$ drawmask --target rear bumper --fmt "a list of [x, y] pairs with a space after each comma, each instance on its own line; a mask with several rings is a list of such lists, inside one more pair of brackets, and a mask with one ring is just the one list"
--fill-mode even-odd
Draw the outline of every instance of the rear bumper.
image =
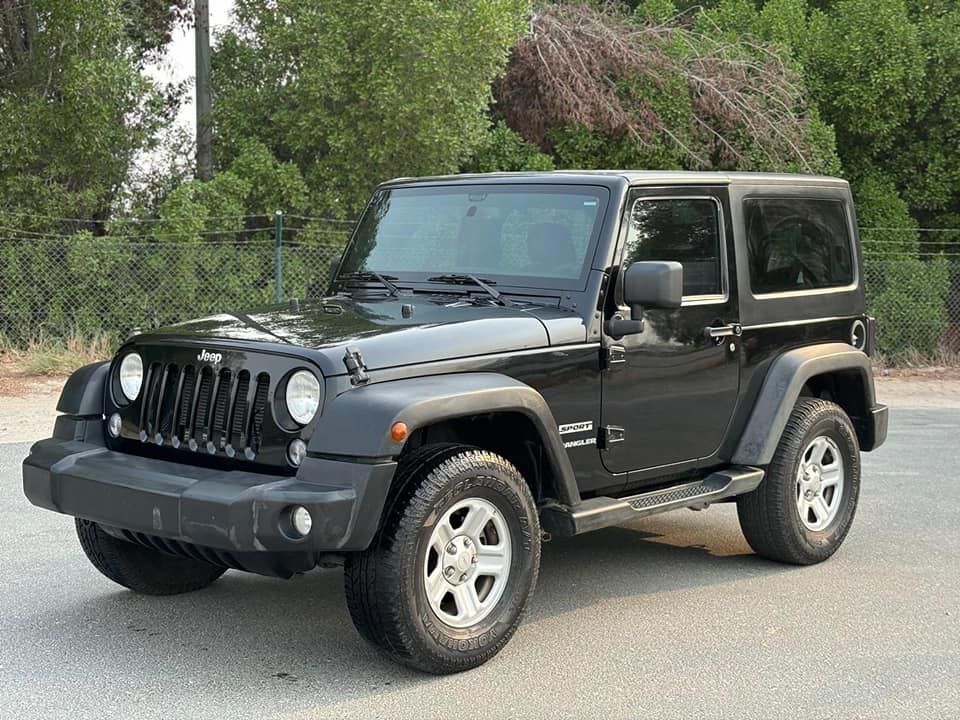
[[[50, 438], [36, 443], [23, 464], [24, 492], [32, 504], [69, 515], [96, 521], [133, 540], [161, 538], [220, 551], [221, 562], [230, 565], [229, 554], [274, 553], [289, 555], [286, 570], [267, 574], [288, 574], [315, 566], [319, 553], [366, 549], [375, 534], [395, 466], [393, 462], [365, 463], [306, 458], [296, 477], [286, 478], [234, 470], [211, 469], [120, 453], [83, 440]], [[298, 537], [289, 529], [288, 512], [293, 505], [304, 505], [313, 517], [313, 528], [307, 537]]]

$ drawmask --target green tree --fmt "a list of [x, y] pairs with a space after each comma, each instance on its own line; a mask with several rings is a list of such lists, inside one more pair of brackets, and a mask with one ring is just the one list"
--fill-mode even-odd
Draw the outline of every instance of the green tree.
[[477, 145], [472, 156], [461, 169], [466, 172], [476, 172], [545, 171], [554, 169], [554, 160], [548, 155], [543, 153], [534, 145], [509, 128], [503, 120], [498, 120], [489, 130], [484, 140]]
[[809, 22], [808, 49], [800, 53], [814, 97], [824, 116], [836, 129], [840, 148], [849, 172], [858, 176], [866, 172], [873, 159], [891, 149], [898, 131], [909, 120], [911, 104], [919, 95], [924, 74], [924, 54], [917, 28], [911, 21], [904, 0], [838, 0], [824, 13], [813, 11]]
[[491, 80], [502, 71], [510, 48], [523, 29], [528, 3], [524, 0], [404, 0], [391, 3], [359, 3], [343, 0], [323, 2], [238, 0], [233, 20], [214, 54], [215, 118], [219, 167], [229, 166], [251, 140], [268, 149], [277, 162], [294, 165], [310, 191], [310, 213], [342, 217], [356, 215], [375, 183], [392, 176], [455, 172], [485, 140]]
[[898, 129], [892, 142], [897, 151], [882, 156], [878, 161], [888, 175], [897, 179], [898, 188], [909, 204], [913, 216], [925, 227], [960, 227], [960, 129], [960, 7], [951, 0], [925, 0], [911, 3], [911, 15], [918, 30], [925, 70], [919, 89], [913, 95], [908, 108], [909, 117]]
[[[127, 178], [134, 158], [146, 145], [170, 109], [165, 97], [138, 69], [141, 46], [134, 43], [125, 32], [125, 19], [116, 0], [0, 0], [0, 158], [0, 226], [23, 232], [67, 233], [90, 225], [88, 221], [107, 220], [116, 194]], [[55, 218], [76, 218], [79, 222], [61, 223]], [[10, 235], [12, 230], [0, 230], [0, 235]]]
[[138, 57], [142, 64], [155, 59], [162, 54], [171, 41], [174, 28], [178, 25], [192, 21], [192, 0], [120, 0], [120, 11], [124, 18], [124, 29], [133, 46], [139, 53]]

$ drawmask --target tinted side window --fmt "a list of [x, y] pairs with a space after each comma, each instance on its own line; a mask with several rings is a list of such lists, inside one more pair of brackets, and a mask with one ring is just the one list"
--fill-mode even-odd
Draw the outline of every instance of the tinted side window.
[[842, 202], [833, 200], [788, 198], [745, 199], [744, 212], [749, 253], [751, 288], [757, 294], [849, 286], [854, 280], [852, 251], [847, 222]]
[[721, 236], [718, 204], [713, 199], [702, 198], [649, 199], [640, 198], [633, 205], [628, 229], [625, 263], [654, 260], [680, 262], [683, 266], [683, 296], [719, 295], [723, 293], [721, 269]]

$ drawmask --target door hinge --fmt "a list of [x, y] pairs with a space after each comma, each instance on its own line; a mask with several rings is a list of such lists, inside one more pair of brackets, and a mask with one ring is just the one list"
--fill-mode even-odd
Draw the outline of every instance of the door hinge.
[[624, 347], [619, 345], [611, 345], [601, 350], [601, 369], [609, 369], [616, 366], [621, 365], [626, 363], [626, 352]]
[[369, 379], [366, 366], [359, 349], [354, 346], [348, 346], [343, 357], [343, 362], [350, 377], [350, 380], [353, 385], [361, 385], [366, 383]]
[[623, 427], [610, 425], [601, 428], [600, 433], [599, 442], [602, 449], [606, 449], [615, 444], [625, 441], [625, 431]]

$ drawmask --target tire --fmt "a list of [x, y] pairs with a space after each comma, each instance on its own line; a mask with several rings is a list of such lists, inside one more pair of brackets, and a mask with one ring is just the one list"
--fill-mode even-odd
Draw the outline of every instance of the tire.
[[833, 555], [845, 539], [855, 516], [860, 486], [860, 455], [857, 437], [850, 419], [840, 407], [831, 402], [813, 398], [801, 398], [794, 407], [763, 481], [755, 490], [736, 499], [742, 533], [756, 553], [766, 558], [790, 564], [807, 565], [821, 562]]
[[227, 568], [196, 560], [174, 557], [149, 548], [119, 539], [107, 533], [94, 521], [76, 518], [76, 529], [81, 546], [94, 567], [111, 580], [135, 592], [148, 595], [172, 595], [196, 591], [211, 584], [225, 572]]
[[[463, 445], [431, 445], [418, 449], [401, 461], [377, 536], [365, 552], [348, 555], [345, 565], [345, 593], [353, 622], [362, 636], [391, 659], [424, 672], [446, 674], [464, 671], [481, 665], [499, 652], [514, 634], [538, 576], [540, 557], [540, 530], [537, 509], [526, 482], [515, 467], [497, 454]], [[500, 567], [500, 575], [485, 575], [485, 569]]]

